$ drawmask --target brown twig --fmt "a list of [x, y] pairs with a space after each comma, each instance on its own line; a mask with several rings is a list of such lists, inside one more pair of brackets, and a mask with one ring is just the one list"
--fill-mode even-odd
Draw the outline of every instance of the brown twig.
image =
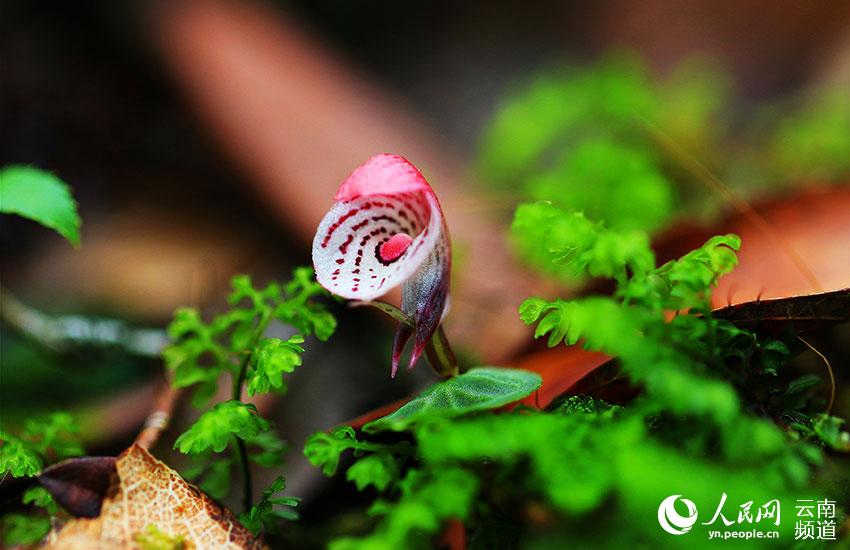
[[150, 450], [157, 442], [162, 433], [166, 430], [170, 422], [177, 401], [182, 390], [173, 387], [171, 383], [171, 377], [167, 376], [165, 382], [158, 393], [154, 407], [151, 413], [148, 415], [143, 427], [136, 438], [135, 443], [146, 450]]
[[836, 383], [833, 370], [829, 361], [824, 355], [800, 335], [795, 336], [808, 347], [812, 351], [819, 356], [825, 365], [830, 379], [831, 386], [830, 397], [827, 408], [826, 413], [830, 414], [833, 408], [836, 390]]

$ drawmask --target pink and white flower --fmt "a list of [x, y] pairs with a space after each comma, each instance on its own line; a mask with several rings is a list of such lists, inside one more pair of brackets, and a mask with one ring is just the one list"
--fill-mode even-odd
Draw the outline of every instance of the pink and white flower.
[[402, 311], [413, 319], [415, 329], [401, 323], [396, 332], [392, 357], [392, 376], [396, 374], [400, 356], [407, 341], [415, 333], [410, 368], [417, 361], [448, 309], [449, 276], [451, 259], [449, 235], [441, 208], [434, 192], [418, 169], [400, 155], [382, 154], [373, 157], [359, 167], [343, 182], [334, 198], [335, 202], [319, 225], [313, 243], [312, 257], [318, 282], [332, 293], [352, 300], [373, 301], [401, 283], [402, 287]]

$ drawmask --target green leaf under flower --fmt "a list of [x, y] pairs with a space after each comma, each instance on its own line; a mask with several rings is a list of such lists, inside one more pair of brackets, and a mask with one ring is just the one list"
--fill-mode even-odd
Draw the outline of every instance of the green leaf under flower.
[[450, 418], [481, 411], [498, 408], [526, 397], [540, 387], [542, 380], [538, 374], [523, 370], [494, 367], [476, 367], [461, 375], [433, 385], [391, 414], [366, 424], [362, 430], [368, 433], [387, 430], [398, 431], [408, 430], [424, 421], [439, 418]]

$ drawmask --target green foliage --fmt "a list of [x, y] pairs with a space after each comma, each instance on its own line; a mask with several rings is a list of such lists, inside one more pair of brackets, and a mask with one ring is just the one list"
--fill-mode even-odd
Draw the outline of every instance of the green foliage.
[[40, 486], [32, 486], [24, 492], [21, 502], [25, 505], [29, 505], [43, 510], [27, 514], [7, 514], [2, 518], [3, 532], [3, 541], [5, 545], [32, 544], [39, 542], [49, 531], [51, 527], [51, 518], [57, 514], [60, 509], [50, 493]]
[[[719, 277], [733, 268], [737, 261], [735, 252], [740, 246], [740, 239], [733, 235], [714, 237], [698, 249], [656, 268], [653, 263], [632, 261], [631, 257], [652, 258], [648, 247], [632, 249], [631, 255], [601, 255], [605, 260], [604, 269], [597, 269], [593, 274], [614, 277], [617, 283], [615, 298], [593, 297], [569, 301], [532, 298], [520, 305], [520, 318], [527, 324], [537, 323], [535, 337], [548, 335], [548, 346], [555, 346], [562, 342], [572, 346], [582, 340], [586, 348], [603, 351], [621, 359], [624, 368], [633, 379], [644, 384], [657, 405], [676, 412], [710, 416], [720, 422], [728, 422], [738, 414], [740, 403], [733, 388], [709, 374], [705, 367], [720, 368], [723, 359], [717, 347], [719, 333], [729, 340], [742, 336], [753, 341], [753, 336], [726, 323], [712, 319], [708, 313], [710, 292]], [[574, 254], [571, 269], [591, 271], [593, 263], [583, 260], [582, 254]], [[669, 323], [664, 311], [684, 312]], [[551, 218], [555, 224], [562, 218], [575, 216], [559, 212]], [[594, 242], [598, 239], [591, 233], [583, 237], [583, 242]], [[702, 389], [695, 395], [689, 388], [698, 383]], [[610, 231], [596, 225], [593, 229], [604, 235]], [[687, 401], [680, 398], [683, 394], [689, 394]], [[523, 225], [518, 230], [522, 236]]]
[[336, 329], [337, 322], [334, 316], [321, 305], [312, 299], [322, 296], [328, 296], [328, 292], [315, 281], [312, 268], [306, 267], [301, 267], [293, 270], [293, 278], [284, 287], [284, 293], [287, 299], [277, 305], [274, 316], [284, 322], [293, 326], [304, 334], [314, 334], [320, 341], [327, 341]]
[[565, 213], [547, 201], [521, 205], [517, 210], [512, 227], [515, 242], [523, 257], [536, 267], [549, 274], [568, 280], [578, 279], [586, 273], [595, 277], [613, 277], [619, 281], [625, 280], [629, 272], [647, 272], [656, 265], [654, 255], [650, 249], [647, 234], [637, 231], [623, 232], [606, 229], [599, 223], [594, 223], [580, 213]]
[[593, 221], [605, 220], [614, 230], [628, 231], [638, 229], [652, 231], [664, 226], [684, 200], [678, 188], [683, 175], [666, 164], [665, 155], [647, 130], [648, 126], [658, 127], [689, 150], [709, 150], [725, 136], [725, 128], [718, 121], [718, 115], [726, 108], [730, 87], [722, 71], [701, 59], [686, 61], [664, 81], [653, 81], [641, 60], [624, 52], [606, 57], [591, 67], [548, 70], [537, 76], [523, 89], [506, 100], [483, 135], [478, 166], [482, 181], [496, 188], [518, 190], [522, 200], [550, 200], [558, 207], [585, 213]]
[[364, 432], [371, 433], [387, 430], [398, 431], [405, 431], [425, 420], [437, 418], [450, 418], [480, 411], [498, 408], [528, 396], [541, 386], [541, 379], [538, 374], [522, 370], [493, 367], [476, 367], [463, 374], [432, 385], [420, 394], [389, 415], [366, 424], [363, 428]]
[[27, 419], [21, 432], [16, 435], [0, 430], [0, 471], [3, 475], [10, 474], [14, 477], [35, 476], [40, 472], [46, 461], [53, 462], [84, 454], [79, 439], [79, 427], [70, 414], [63, 412], [55, 412], [44, 416]]
[[741, 241], [736, 234], [711, 237], [703, 246], [688, 253], [679, 259], [668, 262], [658, 268], [646, 273], [638, 273], [630, 280], [625, 288], [617, 290], [629, 303], [639, 304], [649, 308], [687, 311], [691, 309], [703, 310], [708, 307], [711, 289], [715, 286], [719, 277], [731, 271], [737, 264], [736, 251], [740, 249]]
[[298, 518], [298, 513], [293, 509], [299, 504], [300, 499], [293, 497], [277, 497], [273, 496], [285, 490], [285, 478], [279, 475], [263, 493], [260, 502], [251, 508], [249, 512], [240, 516], [240, 520], [255, 536], [263, 530], [273, 533], [277, 532], [277, 521], [281, 519], [288, 520], [294, 520]]
[[772, 160], [776, 178], [787, 181], [797, 178], [827, 181], [837, 181], [850, 175], [850, 133], [847, 129], [850, 122], [850, 104], [847, 100], [847, 88], [817, 90], [797, 111], [788, 116], [781, 117], [767, 145], [767, 156]]
[[357, 487], [361, 491], [370, 485], [373, 486], [380, 492], [384, 491], [399, 475], [399, 466], [392, 455], [388, 453], [376, 453], [368, 456], [359, 460], [348, 469], [345, 477], [350, 481], [354, 482]]
[[52, 496], [47, 490], [40, 486], [33, 486], [26, 490], [22, 497], [22, 504], [31, 504], [38, 507], [43, 508], [52, 515], [55, 515], [58, 511], [58, 506]]
[[80, 243], [80, 232], [81, 220], [77, 212], [77, 206], [71, 194], [70, 187], [52, 173], [28, 166], [8, 166], [0, 170], [0, 212], [16, 214], [34, 221], [54, 230], [67, 239], [73, 246], [78, 247]]
[[364, 452], [385, 453], [397, 453], [403, 456], [409, 454], [409, 445], [403, 442], [398, 444], [392, 445], [362, 441], [357, 439], [355, 430], [349, 426], [341, 426], [335, 428], [328, 433], [324, 432], [319, 432], [310, 436], [305, 443], [304, 454], [313, 465], [322, 469], [324, 474], [330, 476], [336, 474], [342, 453], [349, 449], [353, 449], [356, 456], [362, 456]]
[[51, 521], [49, 517], [44, 515], [33, 515], [14, 513], [5, 515], [2, 519], [3, 527], [3, 540], [5, 544], [10, 546], [32, 544], [39, 542], [49, 531], [51, 527]]
[[850, 433], [841, 429], [847, 423], [843, 419], [823, 413], [816, 416], [812, 421], [811, 425], [815, 435], [828, 446], [836, 450], [850, 451]]
[[320, 468], [324, 474], [329, 476], [336, 473], [342, 453], [349, 448], [359, 449], [355, 431], [350, 426], [343, 426], [332, 429], [331, 433], [319, 432], [310, 436], [305, 443], [304, 454], [313, 465]]
[[[595, 547], [604, 542], [617, 547], [638, 543], [652, 547], [670, 540], [658, 527], [654, 515], [660, 501], [671, 494], [684, 493], [696, 502], [700, 511], [715, 509], [722, 491], [739, 500], [730, 508], [734, 510], [747, 499], [762, 503], [776, 497], [787, 503], [803, 496], [798, 487], [807, 482], [805, 461], [792, 449], [787, 448], [783, 435], [767, 423], [759, 438], [742, 437], [736, 441], [736, 460], [720, 460], [705, 455], [712, 443], [703, 442], [697, 452], [681, 451], [681, 443], [696, 444], [701, 438], [678, 431], [675, 443], [659, 440], [655, 424], [648, 422], [640, 408], [612, 409], [603, 402], [577, 396], [573, 406], [549, 413], [516, 412], [500, 415], [486, 415], [424, 425], [416, 430], [419, 454], [430, 472], [460, 465], [483, 479], [499, 485], [491, 489], [509, 503], [514, 498], [545, 504], [549, 514], [556, 514], [564, 538], [581, 547]], [[492, 510], [493, 502], [478, 507], [491, 513], [510, 513], [510, 509]], [[781, 527], [788, 538], [792, 522]], [[534, 529], [526, 543], [533, 545]], [[699, 545], [699, 538], [688, 542]]]
[[[645, 233], [610, 230], [580, 214], [566, 214], [547, 202], [520, 206], [514, 227], [518, 240], [551, 264], [552, 272], [613, 278], [617, 288], [612, 296], [590, 296], [573, 300], [530, 298], [519, 308], [522, 321], [536, 325], [535, 337], [546, 336], [550, 346], [579, 344], [618, 357], [622, 378], [641, 394], [623, 407], [588, 396], [569, 396], [543, 412], [519, 407], [509, 412], [461, 406], [462, 401], [447, 391], [467, 374], [434, 385], [392, 414], [365, 426], [361, 435], [347, 426], [310, 438], [304, 453], [329, 476], [337, 471], [343, 451], [354, 448], [354, 461], [346, 475], [360, 490], [373, 485], [381, 495], [368, 512], [383, 517], [368, 536], [334, 540], [332, 548], [428, 547], [450, 518], [464, 518], [471, 547], [489, 547], [522, 536], [522, 544], [534, 547], [662, 546], [671, 543], [655, 518], [659, 503], [671, 494], [683, 494], [709, 515], [725, 491], [731, 500], [724, 512], [731, 518], [748, 499], [760, 504], [779, 498], [786, 508], [795, 500], [820, 495], [811, 483], [813, 468], [823, 461], [815, 442], [844, 451], [850, 438], [837, 418], [803, 413], [812, 407], [811, 392], [818, 377], [792, 377], [785, 366], [793, 351], [782, 341], [761, 337], [711, 315], [710, 294], [719, 277], [734, 268], [741, 239], [734, 235], [717, 236], [683, 257], [657, 267]], [[371, 440], [379, 429], [398, 433], [379, 436], [409, 438], [414, 442], [399, 453], [385, 448], [388, 443]], [[475, 397], [485, 403], [500, 397], [498, 389], [481, 387]], [[542, 530], [523, 512], [531, 508], [547, 519]], [[504, 398], [502, 404], [529, 394], [538, 386], [529, 382], [527, 389]], [[793, 536], [793, 521], [778, 526], [785, 541]], [[781, 423], [790, 415], [797, 420], [788, 432]], [[509, 533], [504, 537], [492, 533], [497, 528]], [[698, 547], [707, 543], [690, 537]]]
[[247, 383], [248, 394], [252, 396], [258, 393], [267, 393], [272, 387], [277, 391], [285, 390], [283, 379], [284, 373], [291, 373], [302, 363], [301, 354], [305, 349], [299, 345], [305, 341], [299, 334], [284, 341], [277, 338], [265, 338], [260, 341], [254, 353], [254, 369], [248, 374]]
[[[0, 430], [0, 471], [4, 477], [10, 474], [14, 477], [30, 477], [38, 475], [45, 465], [72, 457], [81, 456], [84, 452], [79, 440], [79, 427], [71, 415], [65, 412], [55, 412], [47, 415], [27, 419], [20, 433], [16, 435]], [[50, 494], [40, 486], [32, 486], [25, 491], [22, 497], [22, 504], [44, 509], [30, 514], [22, 514], [14, 513], [3, 516], [2, 521], [3, 541], [5, 545], [30, 544], [37, 542], [45, 536], [51, 527], [51, 519], [58, 511], [58, 506]]]
[[136, 542], [142, 550], [183, 550], [186, 546], [184, 539], [180, 536], [174, 536], [163, 533], [155, 524], [149, 524], [144, 531], [138, 533], [132, 538]]
[[410, 547], [415, 535], [436, 534], [444, 521], [451, 518], [464, 520], [468, 515], [478, 489], [478, 479], [463, 469], [448, 466], [437, 473], [426, 473], [416, 470], [410, 470], [407, 475], [399, 484], [401, 495], [399, 501], [389, 506], [379, 500], [370, 510], [370, 514], [384, 516], [372, 534], [363, 538], [345, 538], [334, 541], [329, 547], [334, 550], [361, 549], [404, 548]]
[[563, 400], [554, 411], [562, 415], [581, 414], [595, 415], [601, 418], [608, 419], [612, 418], [623, 410], [623, 406], [613, 405], [602, 400], [584, 395], [570, 395]]
[[233, 292], [227, 297], [232, 309], [216, 316], [209, 323], [205, 323], [196, 309], [188, 308], [178, 309], [168, 331], [174, 342], [162, 352], [167, 366], [173, 373], [173, 384], [177, 387], [199, 386], [193, 400], [196, 406], [203, 406], [215, 392], [219, 376], [226, 371], [238, 377], [245, 360], [245, 375], [249, 382], [249, 394], [266, 393], [272, 389], [281, 392], [286, 390], [284, 375], [300, 365], [303, 339], [297, 335], [285, 341], [277, 339], [261, 339], [272, 319], [291, 325], [306, 335], [314, 335], [321, 340], [326, 340], [335, 330], [336, 320], [315, 298], [329, 295], [311, 277], [312, 271], [308, 268], [299, 268], [293, 271], [293, 280], [282, 286], [274, 282], [261, 289], [254, 288], [249, 277], [244, 275], [236, 275], [232, 281]]
[[[232, 469], [237, 461], [233, 456], [214, 456], [213, 451], [210, 447], [204, 452], [190, 456], [189, 466], [183, 469], [181, 473], [184, 478], [194, 481], [202, 491], [217, 500], [223, 500], [230, 494], [232, 479]], [[283, 455], [287, 447], [285, 442], [278, 436], [274, 430], [269, 429], [258, 433], [257, 435], [245, 438], [250, 461], [264, 468], [273, 468], [282, 466], [284, 462]]]
[[[713, 197], [670, 143], [701, 162], [738, 193], [775, 192], [778, 182], [804, 183], [811, 180], [841, 182], [850, 174], [850, 134], [847, 129], [850, 113], [845, 85], [810, 92], [803, 102], [778, 104], [766, 110], [733, 104], [731, 80], [718, 66], [701, 59], [685, 60], [665, 78], [652, 77], [639, 57], [622, 52], [607, 56], [587, 67], [549, 67], [505, 99], [482, 136], [478, 160], [479, 179], [492, 189], [518, 195], [518, 201], [549, 200], [558, 208], [584, 213], [591, 221], [604, 221], [616, 231], [644, 230], [652, 233], [668, 224], [674, 216], [703, 216], [717, 212], [721, 197]], [[534, 247], [520, 248], [526, 259]], [[735, 125], [727, 123], [734, 112]], [[748, 121], [746, 111], [755, 113]]]
[[17, 438], [6, 433], [0, 432], [0, 439], [2, 439], [2, 446], [0, 446], [0, 469], [6, 474], [10, 474], [14, 477], [29, 477], [37, 475], [41, 471], [43, 464], [41, 458], [32, 449], [29, 445]]
[[527, 194], [530, 199], [545, 200], [554, 197], [557, 204], [565, 209], [581, 211], [593, 220], [613, 220], [616, 228], [623, 231], [638, 229], [654, 229], [662, 226], [673, 213], [674, 196], [672, 184], [662, 172], [659, 159], [650, 152], [638, 148], [625, 146], [609, 138], [594, 137], [582, 141], [562, 154], [550, 169], [530, 177], [527, 184]]
[[256, 436], [270, 428], [269, 423], [257, 414], [256, 406], [235, 400], [230, 400], [218, 404], [203, 414], [188, 430], [178, 437], [174, 444], [174, 448], [185, 454], [199, 454], [211, 449], [215, 452], [222, 452], [235, 437], [245, 440]]
[[[575, 415], [567, 417], [552, 415], [509, 415], [503, 418], [494, 416], [468, 421], [459, 421], [456, 425], [432, 424], [417, 431], [417, 440], [424, 460], [435, 463], [445, 463], [453, 461], [481, 461], [487, 457], [510, 466], [518, 466], [523, 457], [529, 459], [529, 477], [527, 485], [530, 490], [543, 493], [560, 508], [573, 513], [583, 513], [599, 505], [614, 479], [597, 445], [609, 448], [616, 444], [611, 435], [598, 433], [604, 427], [593, 421], [592, 415]], [[634, 440], [639, 438], [641, 426], [632, 424], [628, 434], [622, 436]], [[599, 460], [587, 459], [597, 455]]]
[[[284, 393], [287, 388], [285, 376], [302, 364], [304, 336], [297, 334], [285, 339], [264, 337], [271, 322], [276, 321], [293, 327], [304, 334], [327, 340], [335, 330], [336, 320], [317, 299], [329, 295], [314, 279], [311, 268], [302, 267], [294, 270], [292, 280], [283, 285], [272, 283], [256, 289], [247, 275], [236, 275], [231, 282], [233, 290], [228, 298], [230, 309], [205, 323], [197, 309], [187, 308], [178, 310], [168, 328], [173, 343], [162, 352], [165, 363], [173, 373], [172, 384], [177, 388], [197, 386], [192, 403], [202, 408], [216, 392], [221, 374], [228, 373], [232, 379], [231, 400], [217, 404], [202, 414], [174, 443], [174, 448], [194, 457], [183, 475], [199, 482], [202, 489], [215, 498], [224, 498], [229, 493], [233, 467], [238, 463], [242, 466], [244, 510], [240, 520], [256, 534], [262, 530], [273, 531], [277, 519], [295, 519], [296, 514], [284, 506], [294, 506], [298, 500], [288, 497], [273, 497], [285, 487], [281, 476], [264, 493], [260, 503], [251, 506], [250, 461], [268, 468], [280, 466], [286, 445], [271, 429], [271, 423], [259, 416], [255, 406], [239, 400], [245, 391], [251, 396], [272, 391]], [[233, 452], [230, 457], [214, 457], [213, 453], [223, 453], [229, 446]]]
[[619, 133], [631, 133], [637, 116], [654, 117], [659, 108], [645, 69], [637, 59], [624, 56], [612, 56], [591, 69], [574, 71], [552, 71], [542, 74], [523, 91], [503, 104], [484, 135], [480, 155], [480, 168], [486, 181], [495, 185], [507, 186], [525, 178], [542, 164], [553, 149], [569, 149], [582, 136], [608, 135], [614, 129]]
[[[809, 464], [819, 462], [817, 450], [806, 444], [791, 445], [787, 436], [772, 423], [746, 414], [741, 398], [756, 405], [776, 420], [789, 414], [800, 416], [798, 396], [821, 382], [818, 376], [805, 376], [792, 380], [785, 388], [777, 376], [790, 351], [781, 341], [764, 339], [710, 315], [710, 292], [720, 276], [735, 268], [740, 239], [733, 235], [714, 237], [700, 248], [657, 268], [653, 264], [636, 270], [626, 256], [621, 259], [622, 270], [609, 269], [607, 275], [616, 279], [615, 297], [590, 297], [571, 301], [530, 298], [520, 308], [521, 319], [528, 324], [537, 323], [535, 337], [548, 335], [548, 345], [583, 343], [587, 348], [617, 356], [630, 379], [643, 385], [644, 395], [622, 416], [642, 418], [654, 429], [642, 436], [633, 438], [627, 453], [631, 458], [627, 472], [615, 471], [609, 478], [629, 482], [618, 490], [622, 492], [642, 481], [628, 477], [634, 471], [643, 476], [655, 470], [634, 460], [642, 452], [671, 454], [663, 463], [682, 460], [663, 447], [675, 443], [687, 457], [690, 470], [712, 469], [703, 459], [710, 456], [720, 465], [717, 473], [706, 472], [705, 479], [722, 477], [725, 487], [738, 483], [751, 494], [757, 491], [750, 485], [757, 472], [746, 469], [766, 464], [758, 474], [778, 493], [800, 489], [808, 480]], [[822, 440], [828, 445], [842, 437], [836, 430], [841, 423], [820, 418], [797, 428], [802, 435]], [[696, 496], [702, 489], [694, 482], [675, 490]], [[577, 254], [572, 264], [573, 269], [588, 270]], [[653, 485], [643, 484], [655, 491], [667, 485], [657, 478]], [[556, 490], [557, 484], [550, 477], [543, 491]], [[613, 419], [605, 426], [615, 428], [624, 423]], [[596, 490], [611, 490], [606, 485], [594, 484]], [[671, 321], [665, 314], [671, 311], [679, 312]], [[556, 495], [548, 495], [553, 503], [558, 504]], [[595, 457], [591, 462], [598, 467], [601, 462]], [[465, 440], [474, 440], [473, 434], [466, 434]], [[534, 464], [534, 452], [526, 451]], [[559, 213], [553, 219], [571, 215]], [[593, 448], [586, 441], [581, 448]], [[579, 465], [567, 469], [579, 472]], [[582, 479], [594, 479], [589, 472]], [[600, 501], [590, 500], [591, 508]], [[482, 455], [496, 451], [484, 449]], [[492, 435], [497, 428], [487, 428]], [[573, 427], [571, 434], [581, 433]]]
[[850, 452], [850, 433], [842, 428], [846, 423], [844, 419], [829, 415], [825, 413], [820, 413], [810, 417], [798, 411], [793, 411], [788, 415], [796, 417], [796, 422], [792, 423], [791, 427], [799, 437], [815, 440], [827, 447], [837, 451]]
[[[0, 212], [20, 215], [56, 231], [75, 247], [79, 247], [81, 221], [69, 186], [51, 173], [28, 166], [8, 166], [0, 170]], [[0, 428], [0, 476], [29, 477], [38, 475], [46, 464], [84, 454], [79, 439], [79, 427], [69, 413], [55, 412], [50, 414], [26, 419], [22, 430], [17, 435]], [[51, 527], [51, 516], [57, 513], [58, 509], [50, 494], [40, 487], [30, 487], [23, 495], [22, 504], [43, 508], [46, 513], [24, 514], [7, 514], [2, 519], [2, 534], [4, 545], [33, 544], [42, 539]]]
[[[582, 213], [567, 213], [546, 202], [521, 205], [517, 210], [512, 228], [519, 249], [527, 252], [526, 257], [547, 272], [567, 279], [588, 276], [614, 278], [618, 284], [618, 293], [632, 303], [639, 303], [655, 309], [687, 309], [705, 306], [707, 294], [720, 276], [732, 270], [737, 263], [735, 252], [740, 248], [740, 238], [735, 235], [715, 236], [698, 249], [656, 268], [655, 259], [646, 234], [639, 231], [625, 233], [605, 228], [603, 224], [591, 222]], [[542, 305], [535, 301], [527, 301], [520, 309], [524, 321]]]

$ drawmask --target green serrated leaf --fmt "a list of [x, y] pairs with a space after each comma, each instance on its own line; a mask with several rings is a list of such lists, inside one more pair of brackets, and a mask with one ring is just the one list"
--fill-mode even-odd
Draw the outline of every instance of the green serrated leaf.
[[270, 428], [269, 423], [257, 414], [255, 406], [234, 400], [220, 403], [202, 415], [188, 430], [178, 437], [174, 444], [174, 448], [185, 454], [199, 454], [210, 449], [216, 452], [222, 452], [231, 441], [233, 436], [243, 439], [249, 439]]
[[29, 477], [37, 475], [41, 470], [43, 466], [43, 462], [39, 455], [33, 448], [14, 436], [0, 432], [0, 472], [3, 474], [9, 473], [14, 477]]
[[16, 214], [34, 221], [54, 230], [64, 237], [75, 247], [79, 247], [81, 220], [77, 212], [77, 206], [71, 194], [69, 186], [51, 173], [29, 166], [10, 166], [0, 170], [0, 212]]
[[304, 342], [304, 337], [295, 334], [286, 341], [276, 338], [267, 338], [260, 341], [253, 354], [252, 368], [247, 377], [247, 386], [248, 394], [252, 396], [258, 393], [265, 393], [272, 389], [283, 392], [286, 388], [283, 377], [284, 373], [293, 373], [296, 367], [302, 364], [301, 354], [305, 351], [300, 344]]
[[169, 325], [167, 330], [169, 335], [172, 339], [178, 339], [188, 334], [201, 331], [203, 327], [203, 323], [199, 311], [194, 308], [180, 308], [175, 311], [173, 319]]
[[549, 307], [549, 302], [541, 298], [531, 297], [533, 298], [526, 299], [520, 306], [519, 311], [521, 320], [526, 324], [530, 324], [538, 320], [543, 312]]
[[79, 426], [69, 413], [60, 411], [27, 419], [19, 436], [0, 431], [0, 473], [10, 473], [14, 477], [34, 476], [39, 473], [48, 457], [53, 461], [83, 455], [83, 449], [79, 441]]
[[523, 370], [494, 367], [476, 367], [461, 375], [433, 385], [393, 413], [365, 425], [363, 431], [369, 433], [388, 430], [397, 431], [409, 430], [421, 422], [437, 418], [450, 418], [484, 410], [494, 409], [519, 400], [529, 395], [541, 386], [542, 380], [538, 374]]
[[283, 519], [292, 520], [297, 519], [298, 515], [294, 508], [300, 503], [300, 499], [293, 497], [273, 497], [285, 489], [285, 478], [279, 475], [263, 493], [260, 502], [252, 507], [250, 511], [240, 516], [240, 520], [246, 528], [256, 535], [263, 530], [273, 533], [277, 533], [277, 519]]
[[655, 258], [650, 248], [648, 234], [638, 231], [617, 231], [605, 228], [601, 223], [593, 222], [579, 212], [565, 212], [545, 201], [523, 204], [517, 208], [512, 228], [516, 244], [525, 258], [548, 273], [569, 281], [574, 281], [587, 275], [614, 278], [620, 281], [624, 280], [628, 272], [644, 274], [655, 267]]
[[397, 478], [399, 474], [399, 466], [391, 454], [387, 453], [378, 453], [361, 458], [350, 467], [346, 473], [346, 477], [349, 481], [353, 481], [360, 491], [371, 485], [381, 492], [385, 490], [393, 480]]
[[22, 502], [25, 504], [32, 504], [41, 508], [43, 508], [50, 514], [55, 515], [58, 510], [58, 506], [52, 496], [47, 490], [40, 486], [34, 486], [27, 489], [22, 496]]
[[39, 453], [46, 455], [50, 453], [58, 460], [84, 455], [84, 451], [79, 441], [80, 427], [69, 412], [58, 411], [43, 416], [27, 419], [25, 422], [22, 437], [32, 442]]
[[338, 467], [341, 453], [350, 448], [357, 442], [355, 431], [350, 426], [342, 426], [334, 429], [329, 433], [325, 432], [319, 432], [310, 436], [305, 443], [304, 454], [313, 465], [322, 469], [323, 473], [328, 476], [334, 475]]

